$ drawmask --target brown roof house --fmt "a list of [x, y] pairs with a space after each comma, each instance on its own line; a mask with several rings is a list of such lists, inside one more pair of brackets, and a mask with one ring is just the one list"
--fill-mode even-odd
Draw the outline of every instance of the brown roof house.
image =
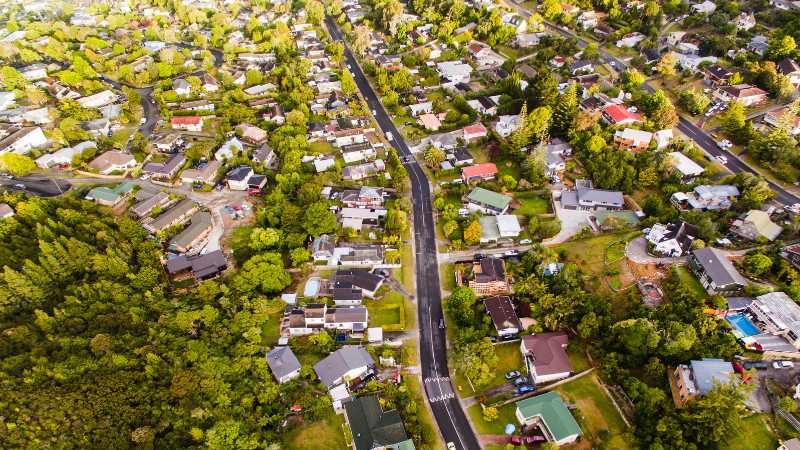
[[135, 158], [131, 154], [118, 151], [107, 151], [99, 156], [89, 163], [89, 168], [95, 170], [102, 175], [108, 175], [116, 171], [122, 171], [136, 166], [137, 164]]
[[514, 306], [511, 300], [508, 296], [497, 296], [489, 298], [484, 301], [484, 307], [491, 318], [494, 325], [500, 338], [515, 337], [519, 332], [521, 327], [519, 319], [515, 311]]
[[502, 259], [493, 257], [488, 257], [473, 263], [471, 273], [457, 273], [456, 278], [460, 285], [465, 285], [471, 288], [477, 296], [489, 296], [507, 294], [510, 292], [508, 279], [505, 272], [504, 263]]
[[568, 343], [567, 333], [559, 331], [523, 336], [520, 345], [520, 349], [533, 384], [546, 383], [569, 377], [572, 372], [572, 368], [565, 349]]

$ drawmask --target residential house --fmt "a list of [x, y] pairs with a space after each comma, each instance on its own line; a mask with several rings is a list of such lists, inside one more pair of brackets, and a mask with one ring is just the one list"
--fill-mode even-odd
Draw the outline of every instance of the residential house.
[[280, 346], [272, 349], [266, 355], [267, 362], [272, 372], [279, 384], [284, 384], [300, 376], [301, 364], [289, 346]]
[[572, 369], [566, 350], [568, 343], [568, 335], [562, 331], [521, 336], [520, 349], [529, 375], [534, 385], [551, 382], [569, 377]]
[[565, 170], [565, 157], [571, 155], [572, 149], [568, 143], [558, 138], [553, 138], [545, 149], [545, 176], [550, 177], [556, 176]]
[[172, 129], [189, 131], [192, 132], [201, 132], [203, 127], [204, 120], [202, 116], [175, 116], [170, 119], [170, 122]]
[[527, 398], [516, 403], [515, 415], [520, 424], [526, 429], [538, 427], [544, 434], [547, 441], [552, 442], [559, 446], [575, 442], [581, 434], [581, 430], [578, 424], [561, 398], [559, 392], [551, 391], [543, 394]]
[[82, 107], [87, 108], [99, 108], [108, 105], [117, 101], [118, 97], [116, 94], [109, 90], [105, 90], [89, 96], [82, 97], [76, 100]]
[[739, 273], [728, 258], [719, 250], [712, 248], [699, 248], [691, 251], [690, 267], [708, 293], [712, 295], [718, 295], [729, 296], [741, 291], [748, 283], [744, 277]]
[[616, 191], [594, 189], [593, 184], [590, 180], [576, 180], [574, 189], [562, 191], [560, 201], [563, 208], [574, 210], [594, 210], [598, 209], [619, 210], [623, 209], [624, 205], [623, 193]]
[[344, 404], [345, 414], [352, 436], [352, 446], [354, 450], [381, 450], [385, 449], [414, 450], [414, 444], [405, 431], [402, 419], [398, 411], [394, 409], [385, 412], [382, 408], [377, 395], [372, 394], [355, 398]]
[[27, 154], [34, 148], [44, 146], [48, 141], [40, 127], [23, 127], [15, 130], [5, 137], [0, 140], [0, 154], [11, 152], [17, 154], [23, 155]]
[[170, 181], [176, 176], [183, 166], [186, 161], [186, 157], [183, 154], [179, 153], [172, 156], [165, 162], [150, 162], [145, 164], [142, 169], [143, 173], [151, 176], [153, 179], [163, 181]]
[[102, 175], [108, 175], [114, 172], [127, 170], [136, 167], [137, 163], [135, 159], [131, 154], [118, 151], [107, 151], [97, 157], [88, 164], [89, 168], [96, 171]]
[[488, 130], [480, 122], [475, 124], [469, 125], [463, 128], [463, 139], [465, 143], [472, 143], [488, 135]]
[[642, 117], [638, 114], [631, 112], [622, 104], [612, 104], [604, 107], [602, 111], [602, 117], [605, 122], [611, 125], [629, 125], [635, 123], [642, 123]]
[[327, 156], [319, 155], [313, 159], [313, 164], [316, 172], [319, 173], [327, 171], [335, 166], [335, 158], [332, 156]]
[[4, 203], [0, 203], [0, 220], [6, 219], [15, 215], [13, 208], [11, 208], [8, 204]]
[[45, 169], [60, 166], [65, 167], [71, 165], [74, 158], [83, 154], [84, 151], [91, 148], [96, 150], [97, 146], [96, 143], [92, 141], [84, 141], [72, 147], [68, 147], [62, 148], [51, 154], [45, 154], [36, 159], [35, 161], [38, 167]]
[[501, 17], [504, 25], [514, 28], [517, 34], [523, 33], [527, 30], [528, 26], [527, 20], [519, 15], [514, 13], [504, 13]]
[[194, 168], [186, 169], [181, 175], [181, 181], [184, 183], [202, 183], [208, 185], [214, 185], [216, 180], [217, 174], [221, 166], [220, 162], [216, 160], [212, 160], [207, 163], [201, 164]]
[[756, 54], [761, 57], [763, 57], [769, 48], [769, 42], [768, 38], [762, 35], [755, 35], [746, 46], [747, 50], [752, 52]]
[[380, 158], [374, 161], [354, 166], [349, 166], [342, 169], [342, 179], [352, 181], [357, 181], [363, 179], [372, 177], [385, 170], [385, 163]]
[[359, 244], [343, 244], [334, 249], [333, 256], [329, 261], [329, 265], [348, 267], [373, 267], [384, 264], [384, 255], [385, 253], [383, 245]]
[[471, 272], [462, 274], [458, 270], [456, 273], [456, 279], [459, 285], [465, 285], [471, 288], [478, 297], [487, 296], [501, 295], [510, 293], [510, 287], [503, 260], [495, 257], [487, 257], [473, 263], [471, 268]]
[[646, 150], [653, 138], [653, 133], [641, 130], [629, 128], [624, 128], [626, 129], [616, 131], [613, 138], [615, 145], [620, 148], [629, 150], [636, 153]]
[[192, 88], [190, 83], [184, 79], [179, 78], [174, 80], [173, 79], [172, 87], [175, 92], [177, 96], [190, 96]]
[[495, 328], [500, 338], [507, 338], [516, 336], [521, 331], [521, 324], [515, 311], [513, 303], [508, 296], [495, 296], [484, 300], [484, 307], [491, 318]]
[[716, 385], [730, 383], [734, 374], [733, 364], [721, 359], [707, 358], [690, 361], [689, 365], [681, 364], [674, 369], [670, 377], [670, 386], [674, 402], [677, 407], [681, 407], [694, 398], [704, 395], [714, 389]]
[[357, 346], [344, 346], [334, 352], [314, 365], [314, 369], [320, 381], [329, 389], [335, 386], [343, 383], [348, 384], [352, 381], [364, 376], [373, 371], [375, 366], [374, 361], [369, 353], [361, 347]]
[[446, 117], [446, 113], [442, 113], [436, 114], [427, 113], [419, 116], [417, 122], [424, 128], [432, 131], [436, 131], [442, 126], [442, 122]]
[[511, 197], [488, 190], [480, 187], [476, 187], [466, 197], [465, 201], [469, 210], [475, 212], [479, 212], [483, 214], [498, 215], [504, 214], [507, 212], [512, 199]]
[[261, 96], [267, 93], [276, 89], [275, 85], [271, 83], [266, 83], [262, 84], [256, 85], [244, 89], [244, 93], [250, 96]]
[[215, 159], [220, 162], [231, 159], [235, 156], [239, 154], [244, 151], [244, 145], [237, 137], [233, 137], [221, 145], [219, 149], [215, 153]]
[[464, 147], [459, 147], [454, 150], [446, 156], [448, 161], [455, 167], [460, 167], [474, 164], [474, 158], [470, 152]]
[[340, 148], [343, 159], [346, 165], [364, 161], [375, 158], [377, 154], [371, 143], [368, 140], [363, 142], [345, 145]]
[[0, 111], [8, 109], [16, 105], [15, 92], [0, 92]]
[[217, 277], [227, 269], [227, 260], [221, 250], [216, 250], [205, 254], [190, 256], [183, 254], [168, 260], [166, 264], [166, 268], [167, 272], [174, 281], [179, 281], [192, 278], [195, 282], [199, 282]]
[[135, 184], [128, 182], [124, 182], [113, 187], [101, 186], [93, 188], [88, 192], [84, 198], [89, 201], [93, 201], [100, 205], [113, 207], [125, 200], [135, 188]]
[[740, 194], [738, 187], [731, 185], [700, 185], [695, 187], [692, 192], [680, 192], [674, 193], [671, 197], [671, 201], [677, 208], [696, 210], [722, 210], [729, 209]]
[[45, 65], [40, 63], [35, 63], [18, 69], [25, 79], [29, 81], [34, 81], [46, 78], [48, 75], [48, 73]]
[[215, 105], [208, 100], [204, 99], [198, 100], [185, 102], [181, 102], [179, 106], [179, 110], [192, 111], [206, 111], [213, 112], [215, 109]]
[[694, 4], [690, 6], [691, 13], [696, 14], [703, 14], [710, 15], [714, 13], [717, 7], [715, 3], [709, 0], [706, 0], [701, 3]]
[[468, 64], [458, 61], [445, 61], [437, 63], [437, 69], [442, 78], [449, 80], [452, 84], [464, 83], [468, 83], [470, 80], [473, 68]]
[[170, 251], [181, 253], [193, 253], [194, 250], [198, 250], [205, 245], [210, 234], [213, 228], [213, 224], [211, 214], [207, 212], [196, 212], [191, 218], [191, 224], [170, 240], [169, 245]]
[[735, 24], [738, 30], [743, 31], [747, 31], [755, 27], [756, 23], [756, 19], [754, 13], [741, 12], [739, 16], [735, 20]]
[[496, 165], [493, 163], [483, 163], [462, 168], [462, 178], [464, 182], [468, 184], [475, 181], [488, 181], [496, 178], [498, 171]]
[[208, 73], [204, 73], [201, 78], [202, 86], [203, 90], [207, 92], [216, 92], [219, 88], [219, 83], [215, 77]]
[[[29, 109], [22, 113], [22, 118], [24, 122], [29, 122], [38, 125], [49, 124], [53, 122], [50, 112], [50, 108], [46, 107], [41, 107], [43, 108]], [[97, 119], [100, 120], [105, 120], [103, 119]]]
[[713, 96], [723, 102], [736, 101], [741, 103], [746, 107], [757, 105], [767, 101], [767, 92], [757, 87], [747, 84], [738, 84], [740, 85], [728, 86], [724, 85], [717, 88]]
[[413, 104], [408, 106], [408, 110], [412, 117], [417, 117], [423, 114], [432, 113], [433, 109], [433, 104], [429, 101]]
[[[784, 292], [771, 292], [754, 298], [747, 308], [746, 315], [756, 327], [760, 333], [750, 336], [746, 336], [743, 340], [747, 343], [753, 342], [757, 350], [780, 353], [780, 354], [795, 353], [800, 349], [800, 306], [795, 302]], [[764, 339], [767, 335], [772, 339]]]
[[700, 51], [698, 46], [691, 42], [680, 42], [675, 46], [675, 50], [680, 54], [690, 56], [698, 56]]
[[661, 53], [659, 49], [655, 48], [642, 48], [640, 51], [641, 56], [644, 58], [644, 63], [647, 65], [652, 65], [658, 62], [661, 58]]
[[653, 246], [652, 252], [656, 254], [669, 257], [680, 257], [687, 253], [691, 248], [692, 244], [697, 237], [698, 233], [697, 227], [680, 220], [665, 225], [658, 223], [654, 224], [644, 238]]
[[497, 106], [492, 100], [485, 96], [481, 96], [474, 99], [467, 101], [468, 105], [474, 110], [480, 114], [492, 116], [496, 114], [497, 110]]
[[158, 151], [165, 153], [175, 153], [183, 149], [185, 145], [185, 139], [178, 133], [167, 133], [153, 141], [153, 144]]
[[506, 138], [508, 137], [522, 125], [519, 115], [500, 115], [498, 120], [495, 124], [495, 130], [501, 137]]
[[766, 123], [777, 128], [785, 128], [793, 136], [800, 134], [800, 116], [795, 115], [788, 107], [770, 111], [765, 114], [763, 120]]
[[732, 230], [737, 234], [747, 239], [755, 241], [761, 239], [768, 241], [774, 241], [783, 231], [782, 227], [771, 220], [770, 216], [767, 212], [759, 210], [750, 210], [743, 219], [734, 221], [732, 225]]
[[585, 30], [592, 29], [598, 25], [599, 21], [599, 13], [593, 11], [584, 11], [578, 16], [576, 20], [576, 24], [581, 28]]
[[165, 192], [159, 192], [137, 203], [128, 210], [135, 218], [140, 219], [147, 217], [157, 208], [162, 208], [171, 202], [170, 195]]
[[181, 225], [187, 222], [196, 213], [198, 208], [196, 204], [189, 199], [183, 199], [174, 206], [162, 213], [152, 221], [144, 223], [143, 226], [148, 232], [155, 234], [177, 225]]
[[352, 208], [344, 207], [339, 213], [339, 217], [343, 228], [360, 231], [365, 227], [376, 227], [380, 225], [387, 213], [387, 209], [377, 208]]
[[110, 123], [108, 119], [102, 118], [92, 120], [81, 123], [81, 128], [89, 133], [93, 137], [95, 138], [108, 136], [110, 131]]
[[681, 180], [688, 181], [700, 175], [704, 172], [704, 168], [682, 153], [680, 152], [670, 152], [668, 155], [670, 165], [681, 174]]
[[500, 239], [509, 239], [518, 237], [522, 230], [516, 215], [501, 214], [503, 215], [493, 215], [483, 216], [478, 219], [481, 226], [481, 243], [496, 242]]
[[530, 33], [519, 33], [513, 38], [513, 42], [516, 47], [525, 49], [533, 47], [539, 45], [541, 38], [547, 33], [535, 32]]
[[265, 144], [268, 138], [268, 133], [264, 130], [258, 127], [248, 124], [241, 124], [236, 127], [236, 129], [241, 135], [242, 142], [253, 146], [259, 146]]
[[776, 64], [776, 69], [778, 73], [788, 77], [790, 83], [796, 87], [800, 85], [800, 65], [796, 60], [789, 58], [784, 58]]
[[229, 189], [242, 191], [248, 189], [248, 180], [255, 174], [252, 168], [248, 166], [239, 166], [227, 172], [225, 179], [226, 184]]
[[573, 62], [570, 68], [571, 73], [573, 76], [577, 75], [581, 73], [589, 73], [594, 72], [594, 67], [592, 62], [588, 60], [578, 60]]
[[326, 261], [330, 260], [333, 256], [333, 252], [336, 245], [336, 236], [328, 234], [324, 234], [314, 238], [311, 247], [311, 253], [312, 257], [315, 262]]
[[[339, 269], [333, 275], [331, 281], [331, 289], [333, 290], [334, 302], [336, 299], [336, 289], [350, 290], [354, 289], [359, 292], [358, 301], [360, 305], [361, 295], [373, 298], [376, 296], [377, 292], [383, 284], [384, 280], [382, 276], [375, 274], [363, 269]], [[337, 306], [350, 306], [348, 305], [339, 305], [337, 302]]]
[[385, 193], [383, 188], [375, 187], [363, 186], [356, 190], [346, 190], [342, 192], [339, 199], [346, 207], [353, 208], [374, 208], [382, 206], [384, 203], [384, 197]]
[[269, 169], [277, 169], [278, 161], [277, 155], [271, 147], [267, 144], [263, 144], [254, 151], [252, 155], [252, 160], [256, 163], [261, 165]]
[[647, 37], [638, 32], [633, 32], [623, 36], [622, 38], [617, 41], [615, 45], [620, 48], [631, 48], [637, 45]]

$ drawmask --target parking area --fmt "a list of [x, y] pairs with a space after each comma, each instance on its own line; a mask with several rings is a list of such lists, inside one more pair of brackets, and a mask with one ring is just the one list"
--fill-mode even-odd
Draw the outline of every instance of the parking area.
[[566, 241], [577, 234], [586, 227], [591, 227], [590, 223], [591, 211], [570, 210], [562, 208], [560, 202], [556, 200], [554, 203], [555, 213], [560, 222], [560, 230], [556, 235], [549, 239], [543, 241], [543, 245], [555, 245]]

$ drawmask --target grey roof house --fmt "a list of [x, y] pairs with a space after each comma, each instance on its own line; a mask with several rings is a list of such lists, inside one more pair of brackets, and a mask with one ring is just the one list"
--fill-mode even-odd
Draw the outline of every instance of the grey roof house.
[[290, 347], [281, 346], [270, 350], [266, 355], [267, 362], [273, 374], [279, 383], [283, 384], [299, 376], [301, 367], [300, 363], [292, 351]]
[[623, 194], [618, 191], [603, 190], [594, 188], [593, 183], [589, 180], [576, 180], [574, 189], [561, 191], [561, 203], [564, 209], [581, 210], [608, 209], [613, 210], [619, 210], [624, 208], [624, 201]]
[[712, 295], [718, 295], [729, 296], [737, 293], [748, 284], [747, 280], [738, 272], [730, 260], [727, 259], [719, 250], [712, 248], [702, 248], [693, 250], [689, 263], [692, 270], [708, 293]]
[[207, 212], [197, 212], [191, 218], [191, 224], [175, 236], [169, 243], [169, 249], [173, 251], [184, 253], [196, 249], [205, 242], [212, 229], [212, 221], [211, 214]]
[[374, 367], [375, 363], [370, 354], [364, 348], [357, 346], [345, 346], [330, 354], [330, 355], [314, 365], [314, 369], [321, 382], [329, 389], [339, 384], [348, 382], [365, 374]]

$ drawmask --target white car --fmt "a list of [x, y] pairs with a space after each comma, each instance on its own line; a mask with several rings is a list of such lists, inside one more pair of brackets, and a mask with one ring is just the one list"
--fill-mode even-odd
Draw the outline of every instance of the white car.
[[519, 252], [516, 250], [509, 250], [505, 252], [504, 251], [504, 256], [515, 256], [519, 255]]
[[377, 116], [377, 114], [375, 110], [373, 110], [375, 109], [371, 110], [371, 112], [373, 116]]
[[386, 135], [387, 140], [392, 141], [393, 139], [393, 134], [391, 132], [387, 132]]
[[728, 163], [727, 157], [722, 155], [717, 155], [719, 156], [716, 156], [717, 161], [724, 165]]
[[350, 64], [347, 64], [348, 71], [349, 70], [351, 70], [352, 69]]
[[519, 244], [524, 245], [532, 244], [532, 240], [528, 239], [524, 239], [519, 241]]
[[454, 443], [452, 442], [448, 442], [447, 445], [447, 450], [456, 450], [456, 447]]
[[774, 361], [773, 364], [773, 368], [778, 369], [784, 369], [793, 368], [795, 364], [791, 361]]

